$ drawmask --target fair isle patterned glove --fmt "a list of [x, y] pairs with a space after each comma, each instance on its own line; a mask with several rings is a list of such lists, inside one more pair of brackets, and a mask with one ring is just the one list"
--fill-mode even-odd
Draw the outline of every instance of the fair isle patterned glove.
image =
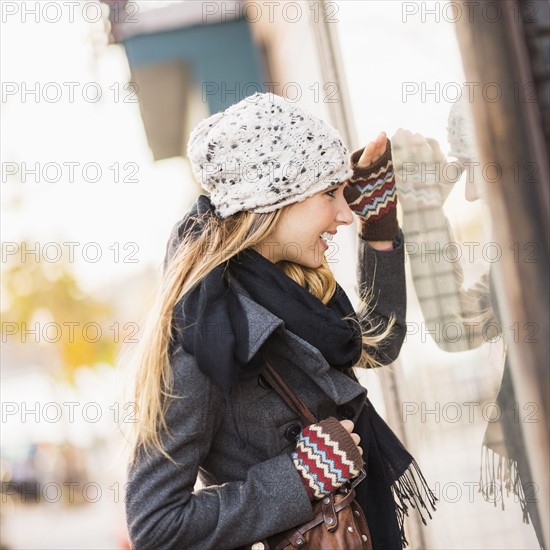
[[350, 435], [335, 417], [330, 417], [322, 421], [311, 425], [303, 429], [297, 440], [296, 450], [292, 453], [291, 457], [296, 468], [300, 474], [311, 499], [318, 499], [334, 491], [359, 474], [363, 465], [362, 457]]
[[344, 193], [351, 210], [355, 212], [360, 221], [359, 231], [363, 239], [373, 241], [392, 241], [398, 234], [399, 230], [397, 218], [397, 194], [392, 160], [391, 143], [387, 138], [386, 150], [380, 158], [367, 167], [358, 167], [357, 164], [363, 152], [363, 148], [351, 154], [351, 165], [354, 172], [345, 189]]

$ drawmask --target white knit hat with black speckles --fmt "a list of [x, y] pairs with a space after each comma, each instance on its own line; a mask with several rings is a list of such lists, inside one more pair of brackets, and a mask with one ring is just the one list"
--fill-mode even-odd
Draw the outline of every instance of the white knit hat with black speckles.
[[257, 93], [242, 100], [224, 111], [213, 115], [199, 123], [191, 133], [187, 151], [195, 177], [208, 193], [218, 216], [223, 218], [241, 211], [261, 213], [274, 211], [286, 205], [301, 201], [335, 184], [343, 182], [353, 174], [349, 166], [349, 154], [339, 133], [331, 125], [284, 98], [270, 93]]

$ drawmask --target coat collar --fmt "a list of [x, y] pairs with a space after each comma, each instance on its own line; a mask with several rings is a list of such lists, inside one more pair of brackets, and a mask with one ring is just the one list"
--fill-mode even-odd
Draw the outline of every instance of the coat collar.
[[235, 290], [236, 294], [245, 314], [244, 322], [248, 337], [248, 353], [247, 360], [249, 362], [273, 332], [279, 328], [284, 328], [284, 321], [259, 304], [255, 302], [239, 283], [233, 280], [231, 283]]
[[288, 353], [289, 362], [301, 369], [315, 384], [337, 404], [342, 404], [362, 394], [366, 395], [367, 390], [342, 373], [331, 367], [320, 351], [309, 343], [285, 328], [284, 321], [253, 300], [243, 287], [236, 280], [231, 281], [245, 314], [244, 320], [248, 334], [248, 361], [252, 358], [271, 335], [276, 331], [281, 331], [281, 337], [287, 343], [283, 347], [282, 354]]

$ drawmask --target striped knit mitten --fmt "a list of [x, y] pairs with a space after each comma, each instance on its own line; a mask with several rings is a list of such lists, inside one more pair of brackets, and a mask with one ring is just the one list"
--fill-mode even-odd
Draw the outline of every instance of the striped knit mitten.
[[363, 465], [362, 457], [350, 435], [336, 418], [330, 417], [322, 421], [311, 425], [303, 429], [297, 441], [296, 450], [292, 453], [291, 457], [296, 468], [300, 474], [311, 499], [318, 499], [334, 491], [359, 474]]
[[358, 167], [357, 164], [363, 152], [363, 148], [351, 154], [351, 163], [354, 173], [345, 189], [344, 193], [351, 210], [360, 218], [360, 235], [364, 240], [378, 241], [393, 240], [397, 235], [399, 230], [396, 211], [397, 199], [397, 194], [392, 160], [391, 143], [388, 138], [385, 153], [377, 160], [368, 167]]

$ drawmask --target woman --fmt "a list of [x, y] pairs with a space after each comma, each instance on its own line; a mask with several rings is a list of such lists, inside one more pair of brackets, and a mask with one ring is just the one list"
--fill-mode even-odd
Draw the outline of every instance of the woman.
[[[383, 134], [351, 158], [353, 169], [348, 167], [348, 153], [336, 129], [290, 102], [272, 94], [256, 94], [201, 122], [192, 132], [187, 152], [195, 175], [210, 197], [200, 196], [190, 213], [175, 226], [168, 245], [162, 291], [147, 332], [137, 387], [139, 421], [136, 446], [129, 473], [126, 504], [130, 537], [134, 550], [169, 548], [239, 548], [312, 519], [312, 502], [355, 477], [364, 464], [368, 478], [357, 487], [358, 499], [367, 514], [374, 548], [402, 548], [402, 523], [408, 498], [424, 505], [414, 482], [414, 461], [374, 410], [353, 373], [352, 366], [380, 366], [396, 359], [405, 334], [405, 293], [403, 244], [395, 213], [396, 199], [389, 142]], [[323, 256], [337, 227], [353, 223], [352, 208], [360, 217], [359, 283], [372, 293], [373, 311], [356, 315]], [[277, 370], [321, 422], [306, 428], [261, 376], [267, 361]], [[319, 464], [326, 467], [337, 454], [347, 466], [320, 475]], [[193, 490], [198, 476], [204, 488]], [[318, 446], [311, 444], [312, 435], [318, 436]]]

